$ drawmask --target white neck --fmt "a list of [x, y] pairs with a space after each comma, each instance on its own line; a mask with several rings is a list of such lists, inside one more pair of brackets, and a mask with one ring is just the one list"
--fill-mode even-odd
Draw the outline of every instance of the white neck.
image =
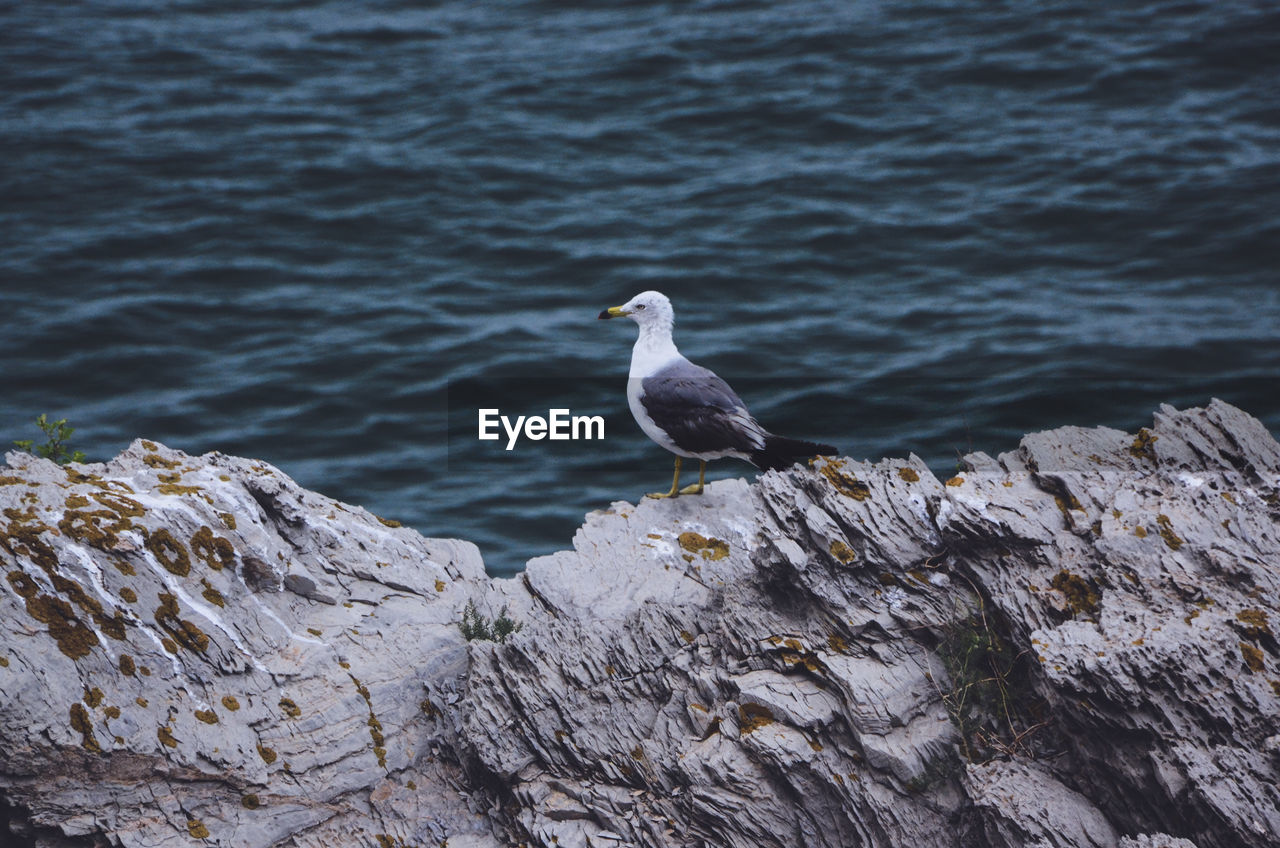
[[673, 341], [671, 324], [663, 322], [641, 324], [639, 335], [634, 346], [629, 376], [635, 378], [648, 376], [671, 360], [681, 356]]

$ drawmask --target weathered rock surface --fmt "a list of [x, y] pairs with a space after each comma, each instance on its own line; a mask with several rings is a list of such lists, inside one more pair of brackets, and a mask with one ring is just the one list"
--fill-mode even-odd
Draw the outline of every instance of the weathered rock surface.
[[[711, 485], [702, 497], [615, 505], [587, 517], [570, 550], [533, 560], [517, 578], [488, 580], [473, 545], [427, 538], [298, 487], [270, 465], [214, 454], [194, 458], [141, 440], [110, 463], [67, 468], [13, 453], [0, 473], [0, 691], [0, 789], [8, 822], [28, 845], [418, 846], [1023, 846], [1169, 848], [1280, 845], [1280, 597], [1280, 447], [1256, 419], [1217, 401], [1203, 410], [1162, 409], [1140, 434], [1072, 427], [1030, 435], [1010, 454], [966, 457], [966, 469], [944, 483], [915, 458], [870, 464], [841, 459]], [[490, 617], [504, 607], [524, 626], [503, 642], [465, 641], [458, 625], [468, 600]]]

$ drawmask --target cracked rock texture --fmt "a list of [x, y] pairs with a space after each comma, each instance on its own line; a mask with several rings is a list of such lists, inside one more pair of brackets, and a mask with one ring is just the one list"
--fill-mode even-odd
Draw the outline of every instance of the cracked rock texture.
[[[193, 457], [141, 440], [109, 463], [66, 467], [12, 452], [0, 473], [0, 740], [0, 814], [20, 846], [436, 846], [1056, 846], [1060, 848], [1262, 848], [1280, 841], [1280, 446], [1257, 420], [1218, 400], [1201, 410], [1162, 408], [1140, 433], [1070, 427], [1029, 435], [1009, 454], [967, 456], [958, 475], [939, 481], [917, 457], [862, 464], [842, 457], [709, 486], [703, 496], [612, 505], [587, 517], [570, 550], [532, 560], [517, 578], [487, 579], [474, 545], [430, 538], [301, 488], [269, 464], [215, 454]], [[465, 641], [458, 624], [468, 600], [490, 617], [505, 607], [523, 626], [503, 642]]]

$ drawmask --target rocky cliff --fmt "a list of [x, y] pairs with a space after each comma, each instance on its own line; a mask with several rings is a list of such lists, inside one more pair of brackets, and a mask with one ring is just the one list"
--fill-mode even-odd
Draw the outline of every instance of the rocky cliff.
[[[215, 454], [193, 457], [141, 439], [109, 463], [63, 467], [14, 452], [0, 471], [0, 740], [0, 812], [19, 845], [74, 846], [864, 846], [1258, 847], [1280, 844], [1280, 533], [1280, 447], [1257, 420], [1217, 401], [1202, 410], [1162, 409], [1139, 434], [1071, 427], [1030, 435], [1000, 458], [971, 454], [954, 477], [939, 481], [917, 457], [868, 464], [841, 458], [711, 485], [703, 496], [611, 506], [587, 517], [570, 550], [533, 560], [515, 579], [487, 579], [474, 545], [431, 538], [301, 488], [267, 463]], [[504, 613], [520, 627], [502, 641], [463, 638], [466, 605], [473, 638]]]

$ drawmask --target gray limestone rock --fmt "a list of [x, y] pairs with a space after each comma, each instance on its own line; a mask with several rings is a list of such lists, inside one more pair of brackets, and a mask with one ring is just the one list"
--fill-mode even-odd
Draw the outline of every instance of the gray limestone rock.
[[[1060, 848], [1252, 848], [1280, 844], [1280, 643], [1280, 446], [1254, 418], [1217, 400], [1202, 410], [1161, 409], [1141, 433], [1070, 427], [1026, 436], [1016, 451], [966, 456], [961, 473], [939, 481], [917, 457], [868, 464], [837, 457], [708, 487], [703, 496], [616, 504], [587, 516], [568, 550], [535, 559], [516, 578], [489, 579], [472, 544], [431, 538], [308, 491], [263, 462], [210, 454], [196, 458], [141, 440], [107, 464], [65, 467], [12, 452], [0, 474], [0, 740], [0, 813], [22, 845], [429, 846], [1056, 846]], [[459, 624], [468, 603], [490, 620], [503, 609], [522, 626], [499, 641], [465, 640]]]

